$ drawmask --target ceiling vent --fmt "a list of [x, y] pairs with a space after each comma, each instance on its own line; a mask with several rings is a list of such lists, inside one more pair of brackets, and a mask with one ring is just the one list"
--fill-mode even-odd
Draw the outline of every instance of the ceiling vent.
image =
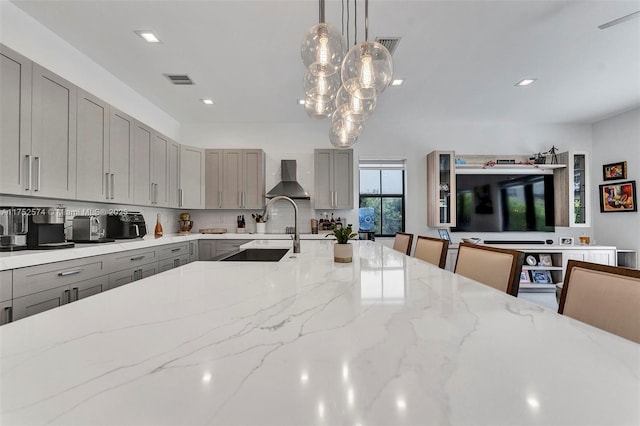
[[184, 74], [164, 74], [164, 76], [168, 78], [171, 83], [175, 85], [192, 85], [196, 84], [194, 82], [188, 75]]
[[390, 53], [392, 56], [400, 41], [401, 37], [376, 37], [375, 41], [383, 45]]

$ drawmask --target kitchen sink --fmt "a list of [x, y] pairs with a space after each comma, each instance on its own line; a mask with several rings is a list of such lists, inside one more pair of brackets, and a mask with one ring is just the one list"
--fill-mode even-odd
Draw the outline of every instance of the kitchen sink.
[[225, 258], [219, 260], [222, 261], [236, 261], [259, 262], [277, 262], [290, 250], [285, 248], [279, 248], [261, 249], [249, 248]]

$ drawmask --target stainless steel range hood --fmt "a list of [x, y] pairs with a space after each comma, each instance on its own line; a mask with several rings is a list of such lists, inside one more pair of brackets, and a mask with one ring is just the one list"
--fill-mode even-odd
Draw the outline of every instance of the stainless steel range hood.
[[266, 198], [272, 198], [276, 196], [283, 195], [293, 199], [300, 199], [309, 200], [310, 198], [309, 194], [305, 191], [297, 181], [297, 165], [296, 160], [281, 160], [281, 182], [279, 183], [266, 194]]

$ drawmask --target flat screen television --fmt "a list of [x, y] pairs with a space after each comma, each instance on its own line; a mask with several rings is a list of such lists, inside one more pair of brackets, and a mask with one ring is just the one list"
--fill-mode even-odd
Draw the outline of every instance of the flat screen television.
[[451, 232], [553, 232], [555, 228], [554, 196], [553, 175], [529, 174], [457, 174], [456, 179], [456, 227], [451, 228]]

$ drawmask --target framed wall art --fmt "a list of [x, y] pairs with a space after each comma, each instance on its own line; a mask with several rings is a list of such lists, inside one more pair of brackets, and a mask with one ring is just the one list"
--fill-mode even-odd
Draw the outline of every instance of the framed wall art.
[[574, 243], [574, 238], [572, 237], [560, 237], [559, 240], [559, 245], [573, 245]]
[[607, 164], [603, 165], [603, 180], [605, 181], [616, 180], [620, 180], [627, 179], [627, 161], [622, 162]]
[[599, 185], [600, 211], [604, 213], [613, 212], [633, 212], [637, 211], [636, 192], [636, 181], [626, 181], [628, 182], [612, 183]]

